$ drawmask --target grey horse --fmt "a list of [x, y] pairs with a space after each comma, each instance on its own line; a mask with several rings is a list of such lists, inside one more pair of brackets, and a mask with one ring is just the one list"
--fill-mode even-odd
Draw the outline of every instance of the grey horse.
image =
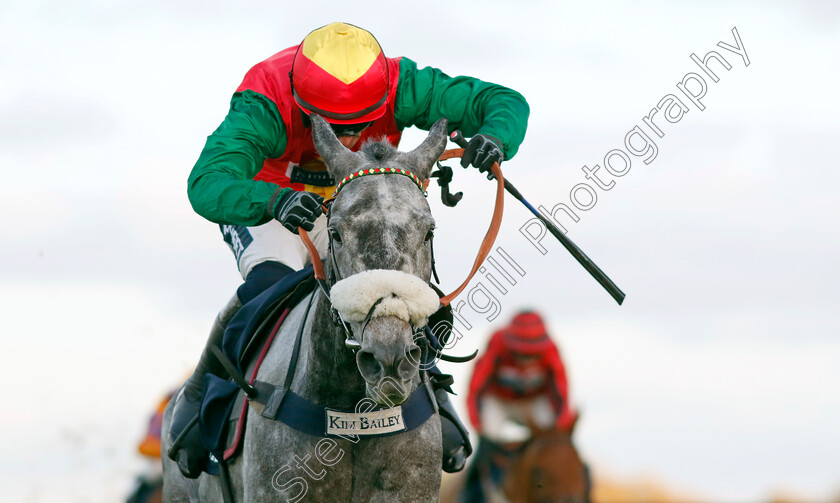
[[[439, 501], [441, 470], [441, 420], [436, 412], [417, 428], [390, 436], [322, 438], [300, 432], [278, 421], [263, 418], [259, 405], [251, 402], [242, 452], [229, 463], [235, 503], [279, 502], [418, 502]], [[257, 380], [277, 385], [284, 382], [298, 329], [303, 324], [303, 336], [291, 391], [321, 406], [351, 411], [367, 398], [383, 406], [401, 403], [423, 383], [418, 368], [418, 347], [415, 341], [415, 330], [429, 313], [414, 313], [409, 320], [392, 309], [360, 301], [369, 312], [365, 320], [351, 317], [347, 322], [360, 345], [355, 353], [345, 344], [345, 332], [331, 318], [331, 300], [319, 289], [291, 310], [259, 370]], [[427, 285], [431, 274], [431, 236], [435, 223], [421, 188], [407, 175], [360, 176], [345, 185], [332, 204], [329, 217], [330, 253], [326, 260], [336, 279], [359, 278], [368, 272], [384, 270]], [[313, 140], [334, 179], [338, 181], [363, 168], [402, 168], [424, 181], [446, 146], [446, 120], [438, 120], [423, 143], [411, 152], [400, 152], [384, 140], [365, 143], [357, 153], [342, 146], [324, 119], [312, 115]], [[164, 502], [222, 502], [219, 481], [205, 473], [193, 480], [183, 478], [174, 462], [164, 455]], [[171, 402], [163, 419], [164, 454], [168, 449], [168, 425], [171, 415]], [[391, 293], [391, 302], [399, 295]]]

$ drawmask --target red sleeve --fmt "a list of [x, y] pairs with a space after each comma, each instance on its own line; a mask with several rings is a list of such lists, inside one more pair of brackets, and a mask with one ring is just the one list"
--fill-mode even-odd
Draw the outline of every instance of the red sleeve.
[[482, 432], [480, 417], [479, 404], [479, 400], [482, 394], [486, 391], [487, 385], [495, 371], [498, 350], [500, 333], [499, 331], [492, 336], [487, 349], [483, 355], [477, 361], [470, 382], [467, 398], [468, 411], [470, 421], [473, 426], [478, 432]]
[[552, 391], [555, 395], [551, 400], [555, 405], [557, 416], [557, 426], [563, 428], [569, 426], [574, 419], [574, 414], [569, 400], [568, 385], [565, 368], [556, 346], [553, 346], [546, 354], [546, 362], [552, 381]]

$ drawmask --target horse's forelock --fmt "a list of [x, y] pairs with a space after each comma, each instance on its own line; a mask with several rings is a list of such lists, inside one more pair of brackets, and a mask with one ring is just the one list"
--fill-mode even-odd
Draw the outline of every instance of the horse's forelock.
[[427, 176], [429, 170], [419, 169], [415, 156], [410, 153], [402, 153], [386, 139], [382, 138], [377, 140], [371, 139], [366, 140], [360, 148], [359, 151], [371, 166], [365, 166], [363, 161], [362, 169], [366, 167], [392, 167], [404, 169], [423, 179]]
[[397, 156], [398, 150], [389, 142], [385, 138], [377, 140], [369, 139], [364, 142], [359, 151], [371, 161], [387, 161]]

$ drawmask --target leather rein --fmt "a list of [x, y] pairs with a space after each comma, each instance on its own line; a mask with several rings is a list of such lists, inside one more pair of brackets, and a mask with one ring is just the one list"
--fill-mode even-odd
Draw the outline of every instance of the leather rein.
[[[479, 249], [471, 270], [465, 280], [454, 291], [440, 299], [441, 307], [449, 305], [467, 286], [491, 251], [502, 222], [504, 203], [504, 179], [499, 164], [495, 162], [491, 169], [497, 183], [493, 216], [488, 229]], [[304, 228], [298, 228], [300, 238], [310, 254], [316, 279], [327, 293], [326, 277], [324, 273], [322, 261], [318, 252]], [[462, 157], [464, 148], [448, 149], [440, 156], [439, 161]], [[390, 171], [375, 174], [392, 174]]]

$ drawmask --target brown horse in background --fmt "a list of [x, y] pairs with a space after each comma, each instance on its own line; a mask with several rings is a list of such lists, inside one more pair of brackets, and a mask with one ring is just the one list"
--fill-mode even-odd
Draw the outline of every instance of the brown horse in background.
[[572, 436], [578, 417], [577, 415], [571, 425], [567, 428], [540, 429], [532, 420], [529, 425], [532, 436], [516, 459], [512, 463], [503, 481], [502, 490], [509, 503], [589, 503], [591, 485], [588, 468], [581, 459], [572, 441]]
[[[498, 444], [481, 436], [476, 455], [468, 469], [458, 474], [445, 474], [440, 495], [442, 503], [590, 503], [591, 484], [588, 468], [578, 454], [572, 440], [572, 436], [578, 417], [566, 428], [541, 428], [532, 421], [527, 421], [531, 436], [525, 443]], [[502, 470], [501, 481], [497, 486], [491, 473], [496, 469]]]

